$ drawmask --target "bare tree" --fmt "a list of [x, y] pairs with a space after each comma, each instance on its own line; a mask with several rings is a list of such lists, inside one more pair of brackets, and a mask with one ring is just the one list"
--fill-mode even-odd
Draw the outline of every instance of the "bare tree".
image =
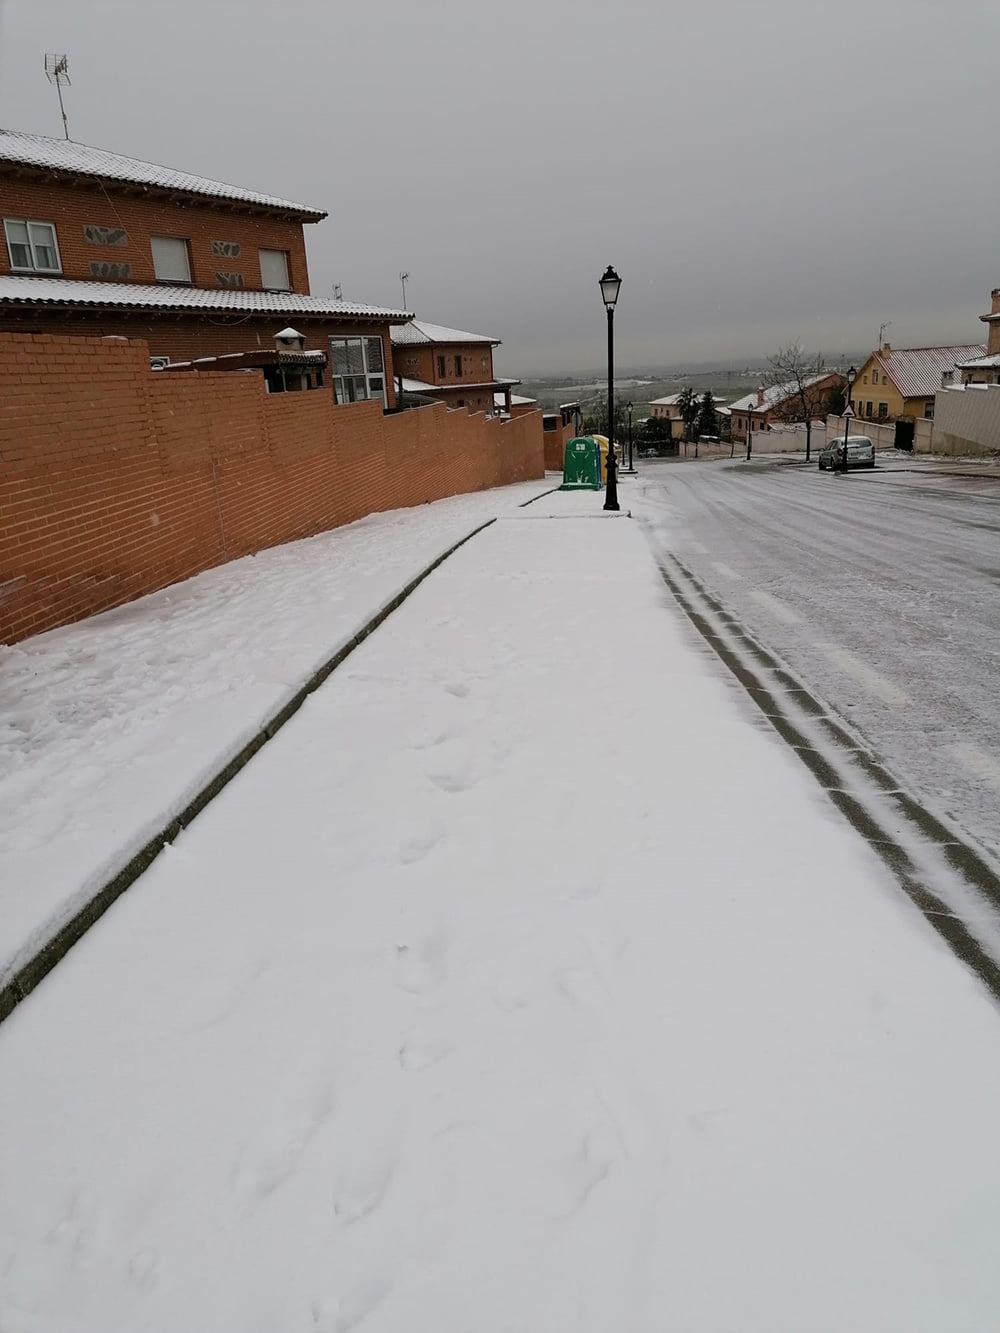
[[810, 461], [812, 420], [817, 413], [824, 412], [829, 408], [830, 390], [821, 389], [817, 381], [830, 372], [823, 364], [822, 355], [808, 357], [799, 343], [792, 343], [767, 358], [767, 368], [763, 376], [765, 387], [786, 389], [787, 395], [779, 410], [785, 420], [804, 423], [806, 432], [806, 461]]

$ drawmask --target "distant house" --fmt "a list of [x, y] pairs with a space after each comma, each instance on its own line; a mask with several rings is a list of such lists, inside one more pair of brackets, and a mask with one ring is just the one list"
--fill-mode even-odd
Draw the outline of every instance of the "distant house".
[[[769, 430], [775, 423], [801, 419], [802, 405], [796, 382], [788, 382], [776, 386], [762, 387], [730, 404], [732, 436], [742, 440], [749, 434]], [[838, 372], [824, 371], [806, 379], [806, 400], [812, 416], [819, 417], [825, 416], [831, 400], [845, 385], [845, 377]]]
[[404, 392], [443, 402], [449, 408], [463, 408], [493, 414], [496, 410], [496, 395], [501, 397], [504, 405], [498, 410], [511, 413], [511, 389], [521, 381], [495, 375], [493, 369], [493, 348], [502, 342], [499, 338], [467, 332], [413, 319], [392, 331], [393, 374]]
[[[652, 400], [649, 404], [649, 418], [669, 423], [670, 437], [674, 438], [675, 434], [679, 437], [683, 432], [682, 425], [678, 426], [677, 431], [674, 430], [674, 422], [683, 423], [679, 404], [684, 392], [684, 391]], [[720, 410], [722, 401], [713, 395], [713, 402], [717, 412]], [[699, 399], [704, 395], [698, 395]]]
[[886, 343], [868, 357], [859, 370], [853, 391], [855, 410], [860, 418], [889, 421], [904, 418], [934, 418], [934, 394], [954, 375], [956, 365], [982, 356], [988, 350], [983, 344], [894, 349]]
[[339, 403], [377, 398], [386, 408], [394, 405], [394, 390], [387, 373], [391, 361], [390, 326], [408, 321], [410, 312], [310, 295], [303, 227], [327, 216], [323, 210], [65, 140], [0, 130], [0, 192], [4, 243], [0, 248], [0, 331], [144, 338], [155, 365], [275, 349], [275, 336], [290, 323], [302, 332], [305, 351], [321, 352], [330, 365], [329, 383]]

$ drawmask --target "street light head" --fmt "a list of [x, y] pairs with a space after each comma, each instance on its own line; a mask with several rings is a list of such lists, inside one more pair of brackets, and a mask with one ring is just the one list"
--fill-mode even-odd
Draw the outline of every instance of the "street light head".
[[609, 310], [614, 308], [617, 301], [621, 284], [621, 279], [610, 264], [599, 282], [604, 303]]
[[857, 370], [852, 366], [848, 369], [846, 377], [849, 389], [853, 385], [857, 377]]
[[633, 404], [630, 400], [626, 405], [627, 412], [630, 414], [633, 412]]

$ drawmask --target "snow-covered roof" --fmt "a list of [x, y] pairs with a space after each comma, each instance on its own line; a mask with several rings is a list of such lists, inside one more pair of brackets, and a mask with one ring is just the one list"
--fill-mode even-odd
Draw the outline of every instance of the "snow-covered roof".
[[214, 311], [272, 314], [277, 316], [306, 315], [350, 318], [364, 317], [400, 324], [410, 318], [410, 312], [287, 292], [258, 291], [243, 289], [207, 289], [192, 287], [99, 282], [50, 278], [0, 276], [0, 305], [108, 307], [139, 310]]
[[[764, 413], [786, 402], [798, 392], [798, 386], [794, 380], [777, 385], [769, 386], [763, 390], [762, 401], [758, 402], [757, 390], [729, 404], [731, 412], [747, 411]], [[808, 387], [818, 384], [837, 373], [830, 370], [808, 377], [803, 384]]]
[[[526, 396], [510, 394], [510, 402], [512, 406], [534, 404], [537, 400]], [[494, 401], [496, 406], [501, 406], [505, 404], [506, 395], [501, 392], [494, 393]]]
[[957, 368], [962, 369], [982, 369], [1000, 367], [1000, 354], [994, 354], [977, 357], [964, 361], [956, 362]]
[[479, 343], [495, 346], [500, 344], [501, 340], [497, 338], [458, 330], [418, 320], [411, 320], [406, 324], [392, 331], [392, 345], [406, 346], [434, 344]]
[[[686, 390], [677, 393], [652, 400], [648, 405], [671, 406], [676, 406]], [[696, 397], [700, 400], [705, 396], [701, 393], [696, 393]], [[713, 403], [717, 403], [721, 401], [713, 395], [712, 398]]]
[[71, 141], [0, 129], [0, 160], [91, 177], [107, 181], [124, 182], [207, 197], [231, 200], [265, 209], [294, 214], [304, 220], [317, 221], [327, 216], [326, 212], [302, 204], [216, 181]]
[[[884, 372], [904, 397], [931, 397], [941, 388], [943, 372], [952, 372], [957, 364], [971, 357], [977, 357], [987, 352], [984, 344], [881, 350], [873, 354], [874, 361]], [[860, 392], [856, 382], [855, 393]]]

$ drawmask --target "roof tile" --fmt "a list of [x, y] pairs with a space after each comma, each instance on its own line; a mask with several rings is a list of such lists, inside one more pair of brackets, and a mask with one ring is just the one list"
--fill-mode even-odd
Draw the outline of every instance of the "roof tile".
[[307, 220], [317, 221], [327, 216], [326, 212], [301, 204], [179, 171], [71, 141], [0, 129], [0, 160], [88, 175], [103, 179], [141, 184], [209, 197], [229, 199], [283, 212], [295, 213]]

